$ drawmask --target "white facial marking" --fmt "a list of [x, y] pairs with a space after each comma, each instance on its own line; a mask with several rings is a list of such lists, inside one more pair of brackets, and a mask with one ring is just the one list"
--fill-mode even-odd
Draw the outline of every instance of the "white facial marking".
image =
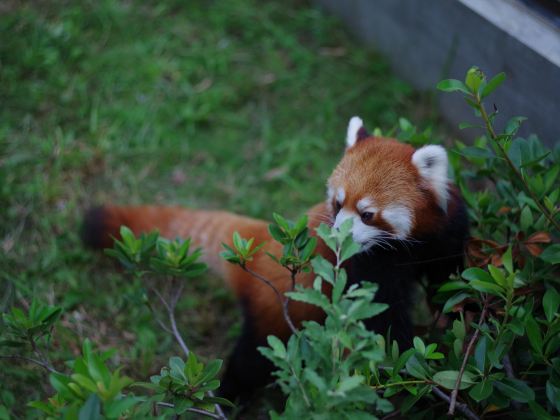
[[357, 210], [361, 213], [368, 211], [367, 212], [375, 213], [379, 211], [378, 210], [374, 205], [374, 201], [368, 198], [364, 198], [360, 200], [356, 203]]
[[427, 145], [417, 150], [412, 157], [412, 162], [417, 168], [421, 176], [430, 184], [437, 196], [440, 207], [445, 211], [447, 210], [448, 192], [448, 179], [447, 175], [448, 169], [448, 161], [447, 154], [444, 148], [438, 145]]
[[357, 139], [358, 132], [363, 125], [362, 119], [356, 116], [355, 116], [350, 119], [347, 130], [346, 143], [348, 148], [352, 147], [356, 143]]
[[336, 195], [336, 199], [341, 205], [344, 201], [345, 197], [345, 190], [341, 187], [339, 188], [338, 189]]
[[378, 228], [364, 224], [361, 220], [360, 216], [355, 211], [349, 211], [345, 209], [341, 209], [335, 219], [334, 227], [339, 228], [342, 223], [349, 219], [353, 220], [352, 230], [351, 231], [353, 240], [363, 246], [360, 250], [364, 251], [373, 245], [376, 241], [375, 239], [379, 236], [381, 232]]
[[407, 207], [400, 205], [394, 205], [386, 207], [382, 212], [382, 217], [394, 228], [396, 237], [399, 239], [405, 239], [410, 233], [413, 222], [412, 217], [412, 213]]
[[333, 187], [329, 186], [328, 185], [327, 192], [327, 197], [329, 202], [331, 202], [334, 195], [334, 191]]

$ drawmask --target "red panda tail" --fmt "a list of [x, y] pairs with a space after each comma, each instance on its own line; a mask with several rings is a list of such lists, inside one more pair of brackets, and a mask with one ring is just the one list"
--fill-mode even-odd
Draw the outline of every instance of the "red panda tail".
[[136, 235], [149, 232], [153, 230], [166, 231], [169, 224], [170, 220], [177, 216], [181, 209], [170, 207], [145, 206], [130, 207], [102, 206], [92, 208], [86, 212], [82, 228], [82, 240], [88, 246], [95, 249], [99, 249], [111, 247], [113, 243], [113, 238], [120, 239], [120, 227], [124, 225], [131, 229]]
[[158, 230], [161, 236], [168, 239], [185, 238], [191, 238], [193, 246], [203, 248], [203, 259], [214, 271], [225, 276], [229, 264], [219, 257], [223, 243], [231, 244], [233, 232], [238, 231], [242, 236], [255, 237], [261, 241], [268, 240], [267, 223], [262, 221], [232, 214], [228, 212], [218, 211], [192, 210], [179, 207], [151, 206], [104, 206], [90, 209], [85, 215], [82, 231], [82, 239], [86, 245], [96, 249], [107, 248], [113, 246], [113, 238], [120, 239], [120, 227], [124, 225], [131, 229], [135, 235]]

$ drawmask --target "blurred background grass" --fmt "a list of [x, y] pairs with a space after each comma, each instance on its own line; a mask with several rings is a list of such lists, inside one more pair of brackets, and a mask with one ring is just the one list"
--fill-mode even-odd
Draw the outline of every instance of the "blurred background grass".
[[[67, 310], [52, 347], [57, 359], [78, 351], [79, 340], [89, 335], [101, 348], [114, 347], [134, 378], [143, 378], [154, 372], [169, 355], [179, 352], [171, 338], [157, 328], [142, 300], [142, 285], [118, 272], [110, 261], [81, 247], [78, 234], [81, 214], [90, 205], [109, 202], [176, 204], [200, 208], [220, 208], [268, 219], [274, 210], [292, 218], [323, 198], [325, 181], [342, 152], [347, 119], [360, 114], [370, 127], [393, 128], [402, 114], [424, 128], [434, 123], [429, 100], [392, 75], [385, 59], [357, 45], [337, 21], [303, 1], [269, 1], [249, 0], [71, 1], [47, 0], [22, 2], [6, 0], [0, 7], [0, 303], [3, 309], [13, 304], [25, 306], [33, 295]], [[191, 347], [204, 356], [226, 357], [240, 324], [234, 301], [219, 279], [206, 277], [192, 283], [180, 306], [180, 325]], [[33, 382], [44, 372], [20, 369], [0, 361], [1, 380], [0, 403], [24, 413], [23, 402], [46, 395]]]

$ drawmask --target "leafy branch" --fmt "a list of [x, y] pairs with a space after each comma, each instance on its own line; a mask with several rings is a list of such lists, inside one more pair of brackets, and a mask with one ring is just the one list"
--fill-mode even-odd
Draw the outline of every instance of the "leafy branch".
[[[489, 81], [481, 70], [476, 67], [472, 67], [467, 73], [465, 83], [458, 80], [452, 79], [444, 80], [438, 83], [437, 88], [443, 91], [450, 92], [458, 91], [463, 93], [468, 104], [475, 109], [482, 119], [488, 135], [499, 151], [501, 156], [505, 161], [517, 180], [521, 183], [525, 192], [531, 197], [535, 204], [557, 231], [560, 231], [560, 223], [555, 219], [555, 215], [550, 211], [546, 207], [537, 196], [524, 177], [510, 158], [502, 142], [507, 142], [511, 140], [519, 128], [522, 122], [526, 118], [517, 117], [513, 118], [508, 124], [504, 133], [497, 135], [493, 125], [493, 120], [497, 114], [497, 110], [491, 114], [487, 113], [484, 103], [484, 99], [503, 83], [506, 77], [504, 73], [500, 73], [495, 76]], [[470, 125], [462, 125], [461, 128], [466, 128], [471, 127]]]

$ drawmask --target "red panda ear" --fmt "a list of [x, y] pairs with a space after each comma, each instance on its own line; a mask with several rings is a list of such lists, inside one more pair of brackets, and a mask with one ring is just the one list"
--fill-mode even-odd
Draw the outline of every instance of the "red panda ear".
[[430, 185], [437, 196], [440, 207], [445, 211], [447, 210], [447, 203], [449, 194], [448, 189], [448, 159], [447, 154], [444, 148], [438, 145], [428, 145], [416, 150], [412, 157], [412, 162], [416, 167], [421, 175]]
[[347, 130], [346, 143], [348, 148], [352, 147], [355, 143], [366, 138], [370, 136], [369, 134], [363, 125], [362, 119], [356, 116], [355, 116], [350, 119]]

